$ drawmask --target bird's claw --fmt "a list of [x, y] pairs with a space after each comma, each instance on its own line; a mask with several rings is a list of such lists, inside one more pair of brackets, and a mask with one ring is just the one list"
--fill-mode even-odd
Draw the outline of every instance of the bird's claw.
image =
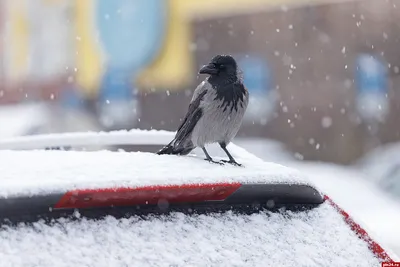
[[236, 162], [237, 161], [228, 160], [230, 161], [226, 160], [221, 160], [221, 162], [232, 164], [232, 165], [242, 167], [243, 165]]
[[224, 163], [216, 161], [215, 161], [212, 159], [206, 159], [208, 158], [204, 159], [204, 160], [209, 162], [212, 163], [220, 165], [224, 165]]

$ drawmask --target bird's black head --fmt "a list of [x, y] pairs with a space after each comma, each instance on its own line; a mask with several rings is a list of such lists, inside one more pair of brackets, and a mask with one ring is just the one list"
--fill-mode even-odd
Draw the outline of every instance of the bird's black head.
[[216, 55], [211, 61], [208, 65], [205, 65], [200, 69], [199, 74], [208, 74], [212, 77], [218, 76], [219, 78], [226, 79], [232, 81], [236, 81], [237, 79], [237, 64], [235, 60], [232, 56], [228, 55]]

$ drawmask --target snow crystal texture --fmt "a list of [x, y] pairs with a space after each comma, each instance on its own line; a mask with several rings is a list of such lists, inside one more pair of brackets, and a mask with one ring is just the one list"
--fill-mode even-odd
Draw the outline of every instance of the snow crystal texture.
[[189, 216], [177, 213], [162, 217], [154, 217], [148, 220], [141, 220], [136, 217], [118, 220], [110, 216], [103, 220], [93, 221], [81, 220], [77, 221], [61, 220], [51, 226], [40, 222], [31, 227], [24, 225], [0, 228], [0, 266], [29, 267], [37, 266], [46, 267], [94, 266], [98, 267], [135, 266], [183, 267], [192, 266], [239, 266], [266, 267], [271, 266], [292, 267], [296, 266], [319, 267], [323, 266], [354, 267], [380, 266], [379, 262], [368, 248], [366, 243], [358, 238], [349, 228], [340, 215], [329, 204], [325, 203], [310, 212], [280, 214], [274, 213], [262, 213], [250, 215], [236, 215], [230, 212], [217, 215], [199, 215]]
[[152, 153], [136, 152], [129, 153], [123, 152], [98, 151], [94, 152], [65, 151], [0, 151], [0, 197], [8, 197], [16, 195], [29, 195], [55, 193], [60, 193], [74, 189], [88, 189], [108, 187], [131, 187], [153, 185], [186, 184], [229, 182], [254, 183], [262, 182], [275, 183], [296, 183], [309, 184], [308, 180], [298, 171], [276, 164], [268, 163], [248, 157], [237, 159], [245, 167], [238, 167], [227, 164], [223, 166], [206, 162], [202, 156], [184, 156], [156, 155]]

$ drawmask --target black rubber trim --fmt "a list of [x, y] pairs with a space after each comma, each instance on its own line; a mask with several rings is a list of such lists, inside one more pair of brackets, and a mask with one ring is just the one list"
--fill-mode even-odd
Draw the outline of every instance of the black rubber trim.
[[199, 213], [208, 213], [223, 212], [229, 210], [242, 213], [253, 213], [263, 209], [267, 209], [274, 212], [284, 209], [295, 211], [300, 211], [314, 208], [324, 202], [323, 196], [316, 190], [312, 187], [306, 185], [286, 184], [244, 184], [227, 198], [221, 201], [206, 201], [190, 203], [165, 203], [161, 205], [139, 205], [76, 209], [55, 209], [54, 207], [64, 194], [39, 195], [28, 197], [0, 198], [0, 224], [12, 224], [22, 222], [34, 222], [41, 219], [49, 221], [63, 217], [76, 217], [77, 213], [81, 217], [96, 219], [109, 215], [117, 217], [123, 217], [136, 215], [141, 216], [164, 214], [171, 212], [182, 212], [186, 214]]
[[276, 204], [315, 204], [319, 204], [323, 203], [323, 196], [314, 188], [310, 186], [301, 184], [285, 184], [244, 184], [224, 201], [225, 203], [234, 204], [252, 203], [257, 202], [264, 203], [268, 202], [269, 205]]

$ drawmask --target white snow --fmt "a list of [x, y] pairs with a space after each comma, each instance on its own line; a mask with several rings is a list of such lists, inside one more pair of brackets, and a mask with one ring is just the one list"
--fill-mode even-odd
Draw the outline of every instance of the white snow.
[[189, 216], [178, 213], [162, 217], [154, 217], [147, 220], [142, 220], [135, 217], [118, 220], [110, 216], [103, 220], [93, 221], [82, 220], [78, 221], [61, 220], [52, 227], [40, 222], [31, 227], [21, 225], [15, 228], [4, 228], [0, 230], [0, 258], [3, 265], [17, 267], [22, 266], [27, 267], [36, 266], [47, 267], [80, 266], [84, 267], [93, 266], [144, 266], [250, 266], [254, 267], [283, 266], [319, 266], [361, 266], [380, 266], [379, 262], [368, 248], [366, 243], [360, 239], [352, 232], [339, 214], [328, 204], [323, 204], [318, 208], [308, 212], [280, 214], [272, 213], [262, 213], [250, 215], [235, 215], [230, 212], [218, 215], [195, 215]]
[[[230, 213], [216, 216], [188, 216], [177, 214], [159, 219], [141, 220], [134, 218], [117, 220], [110, 217], [104, 220], [75, 222], [63, 220], [51, 227], [40, 222], [31, 227], [22, 225], [17, 228], [0, 228], [0, 260], [8, 266], [173, 266], [274, 266], [330, 266], [334, 264], [341, 266], [380, 266], [367, 247], [366, 243], [355, 237], [337, 212], [325, 203], [319, 208], [309, 213], [292, 214], [288, 217], [276, 214], [258, 214], [247, 216], [237, 216]], [[101, 151], [97, 152], [57, 151], [0, 151], [0, 196], [9, 196], [17, 194], [33, 194], [55, 192], [78, 188], [90, 188], [192, 183], [240, 182], [302, 183], [312, 185], [304, 175], [296, 170], [272, 163], [266, 163], [240, 147], [230, 144], [227, 149], [246, 167], [221, 166], [204, 162], [202, 151], [197, 148], [191, 156], [163, 156], [138, 152], [133, 153]], [[131, 131], [115, 133], [93, 133], [81, 134], [81, 140], [73, 138], [80, 134], [54, 135], [52, 141], [42, 136], [41, 146], [70, 145], [64, 138], [70, 136], [69, 141], [86, 145], [98, 137], [102, 142], [107, 138], [113, 144], [122, 138], [121, 144], [141, 142], [139, 136], [143, 134], [142, 140], [162, 145], [169, 141], [173, 133], [155, 131], [153, 138], [147, 138], [152, 132]], [[209, 151], [215, 159], [227, 158], [218, 146], [210, 146]], [[27, 144], [36, 143], [31, 139]]]
[[316, 184], [321, 191], [333, 199], [336, 203], [353, 217], [370, 235], [375, 240], [387, 250], [390, 249], [400, 256], [400, 229], [399, 225], [400, 221], [400, 203], [397, 202], [387, 194], [380, 190], [377, 186], [370, 182], [360, 173], [351, 169], [332, 164], [300, 163], [302, 164], [288, 164], [292, 167], [304, 172], [312, 182]]
[[125, 130], [106, 132], [84, 132], [66, 133], [48, 134], [28, 136], [18, 137], [14, 137], [0, 140], [0, 149], [24, 150], [33, 149], [42, 149], [47, 147], [62, 146], [89, 146], [93, 145], [96, 146], [100, 145], [104, 146], [111, 145], [127, 145], [131, 144], [140, 145], [160, 145], [168, 143], [174, 136], [175, 132], [151, 130], [148, 131], [144, 130], [135, 129], [127, 131]]
[[41, 104], [19, 104], [17, 105], [8, 105], [0, 107], [0, 139], [9, 138], [16, 136], [23, 135], [33, 128], [41, 126], [45, 124], [48, 119], [50, 114], [48, 109], [45, 105]]
[[288, 150], [284, 144], [280, 142], [272, 140], [269, 140], [261, 138], [236, 138], [234, 141], [235, 144], [244, 148], [245, 148], [256, 156], [263, 158], [262, 156], [268, 155], [266, 160], [272, 162], [278, 162], [278, 163], [282, 162], [293, 161], [295, 158], [293, 154], [288, 152]]
[[396, 142], [395, 143], [391, 143], [380, 146], [370, 151], [364, 156], [356, 162], [354, 166], [370, 176], [371, 180], [375, 180], [377, 183], [381, 179], [395, 166], [400, 165], [400, 157], [398, 156], [400, 152], [400, 143]]
[[[260, 160], [255, 160], [245, 155], [236, 159], [245, 166], [238, 167], [227, 164], [223, 166], [206, 162], [203, 154], [186, 156], [157, 155], [152, 153], [138, 152], [117, 152], [103, 151], [91, 152], [69, 151], [49, 151], [38, 150], [34, 151], [0, 151], [0, 196], [6, 196], [23, 194], [28, 195], [54, 192], [65, 192], [65, 190], [110, 187], [133, 187], [151, 185], [156, 185], [230, 182], [253, 183], [295, 183], [310, 184], [306, 177], [296, 170], [272, 163], [265, 163]], [[232, 151], [236, 154], [241, 149], [233, 147]], [[213, 157], [217, 160], [222, 158]]]
[[400, 150], [394, 146], [376, 149], [356, 165], [359, 166], [372, 167], [366, 168], [367, 172], [363, 173], [356, 169], [334, 164], [299, 161], [295, 161], [290, 158], [291, 154], [283, 145], [277, 144], [269, 148], [270, 140], [249, 139], [245, 142], [239, 142], [240, 145], [264, 160], [276, 162], [300, 171], [319, 188], [322, 193], [326, 194], [354, 218], [357, 223], [361, 224], [374, 239], [387, 250], [391, 248], [400, 258], [400, 203], [394, 198], [380, 189], [377, 185], [371, 182], [371, 177], [374, 173], [379, 174], [379, 169], [388, 163], [391, 164], [397, 159], [396, 156]]
[[323, 128], [327, 128], [331, 127], [333, 122], [332, 118], [328, 116], [324, 116], [321, 121], [321, 124]]

